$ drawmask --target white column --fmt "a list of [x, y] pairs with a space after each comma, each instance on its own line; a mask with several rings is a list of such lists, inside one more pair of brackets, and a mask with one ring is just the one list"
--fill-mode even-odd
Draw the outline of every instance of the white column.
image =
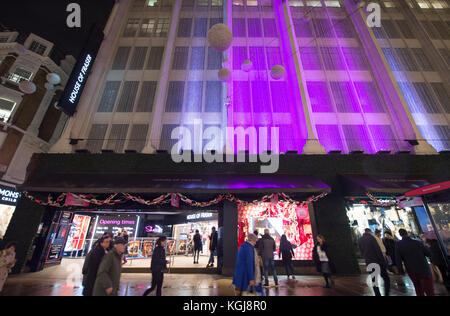
[[38, 136], [39, 132], [39, 128], [50, 105], [50, 104], [54, 97], [56, 90], [54, 89], [49, 89], [44, 96], [34, 116], [32, 121], [27, 129], [27, 131], [36, 136]]
[[156, 99], [153, 118], [151, 126], [147, 135], [146, 145], [142, 151], [142, 153], [153, 154], [159, 146], [163, 124], [163, 118], [165, 106], [165, 98], [169, 77], [171, 58], [174, 47], [176, 34], [181, 7], [181, 0], [175, 0], [174, 3], [171, 20], [171, 24], [165, 49], [157, 90], [155, 98]]
[[69, 117], [64, 113], [61, 113], [60, 119], [59, 120], [55, 128], [51, 138], [49, 141], [50, 146], [51, 145], [55, 143], [56, 143], [62, 134], [62, 132], [67, 121]]

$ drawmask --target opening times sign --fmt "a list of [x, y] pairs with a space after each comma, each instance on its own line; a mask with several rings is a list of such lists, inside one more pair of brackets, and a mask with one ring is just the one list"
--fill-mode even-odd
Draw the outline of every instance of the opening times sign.
[[123, 232], [123, 230], [127, 230], [128, 234], [130, 238], [135, 235], [137, 223], [137, 216], [133, 215], [125, 216], [127, 215], [116, 216], [100, 216], [98, 219], [97, 226], [94, 235], [94, 239], [101, 238], [103, 234], [107, 232], [111, 233], [115, 236], [119, 230]]

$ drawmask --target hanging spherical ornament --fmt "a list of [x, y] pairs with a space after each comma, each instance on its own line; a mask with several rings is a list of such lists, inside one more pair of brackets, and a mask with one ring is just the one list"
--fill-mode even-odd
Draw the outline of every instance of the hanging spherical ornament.
[[63, 109], [60, 107], [58, 102], [55, 102], [54, 104], [54, 108], [60, 111]]
[[218, 78], [223, 82], [228, 82], [231, 78], [231, 71], [227, 68], [221, 68], [218, 72]]
[[33, 94], [36, 90], [36, 85], [32, 82], [26, 80], [21, 82], [20, 81], [19, 88], [23, 93], [28, 94]]
[[279, 65], [276, 65], [272, 67], [270, 71], [271, 77], [275, 80], [279, 80], [283, 78], [285, 76], [286, 70], [283, 66]]
[[61, 81], [61, 79], [59, 75], [55, 73], [49, 73], [46, 78], [49, 83], [53, 85], [58, 85]]
[[250, 72], [252, 70], [253, 66], [253, 65], [252, 61], [247, 59], [248, 60], [244, 60], [241, 67], [244, 72]]
[[207, 37], [209, 45], [215, 50], [221, 52], [227, 50], [230, 46], [233, 40], [233, 35], [231, 29], [226, 25], [222, 23], [214, 25], [208, 32]]
[[297, 217], [300, 219], [306, 219], [308, 217], [308, 213], [307, 206], [303, 206], [299, 205], [298, 207], [297, 205], [296, 211]]
[[50, 90], [54, 89], [54, 85], [48, 82], [45, 84], [45, 86], [46, 90]]

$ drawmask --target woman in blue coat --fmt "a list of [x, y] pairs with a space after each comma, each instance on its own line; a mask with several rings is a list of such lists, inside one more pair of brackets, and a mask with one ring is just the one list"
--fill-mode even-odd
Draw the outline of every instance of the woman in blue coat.
[[237, 258], [236, 266], [234, 271], [233, 284], [235, 286], [237, 295], [241, 296], [243, 292], [248, 291], [250, 287], [255, 287], [255, 247], [257, 240], [257, 236], [253, 234], [249, 234], [245, 243], [241, 245], [238, 251]]

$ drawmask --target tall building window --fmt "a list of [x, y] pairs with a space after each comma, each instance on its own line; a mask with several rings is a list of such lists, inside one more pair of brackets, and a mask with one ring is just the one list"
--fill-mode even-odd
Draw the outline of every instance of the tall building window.
[[203, 87], [203, 81], [189, 81], [187, 85], [186, 99], [185, 104], [185, 111], [188, 112], [202, 112]]
[[219, 7], [223, 6], [223, 0], [212, 0], [211, 5], [213, 7]]
[[434, 71], [434, 69], [430, 61], [421, 48], [413, 48], [411, 49], [415, 56], [418, 63], [423, 71]]
[[90, 131], [86, 145], [86, 149], [88, 150], [92, 153], [96, 153], [101, 151], [105, 137], [108, 126], [107, 124], [93, 124]]
[[388, 37], [393, 39], [400, 38], [400, 35], [395, 26], [394, 22], [390, 20], [383, 20], [382, 23], [382, 25]]
[[333, 25], [335, 29], [337, 36], [341, 38], [354, 38], [355, 36], [351, 22], [347, 19], [333, 19]]
[[442, 39], [446, 40], [450, 39], [450, 34], [449, 25], [441, 21], [433, 21], [431, 22], [441, 37]]
[[365, 56], [365, 54], [362, 48], [358, 47], [343, 47], [342, 50], [348, 66], [349, 70], [369, 70], [369, 64]]
[[340, 53], [339, 48], [335, 47], [321, 47], [321, 51], [325, 67], [328, 70], [345, 70], [345, 64]]
[[33, 73], [29, 71], [24, 69], [21, 67], [17, 67], [14, 72], [8, 75], [8, 80], [18, 83], [22, 82], [23, 81], [29, 81], [31, 78], [33, 74]]
[[190, 69], [193, 70], [200, 70], [204, 69], [205, 59], [205, 47], [192, 47], [192, 49], [190, 61]]
[[443, 83], [431, 83], [431, 86], [432, 88], [439, 100], [446, 113], [450, 113], [450, 101], [449, 103], [450, 98], [447, 92]]
[[285, 81], [270, 81], [270, 85], [272, 101], [273, 111], [276, 113], [288, 113], [290, 110], [287, 85]]
[[372, 152], [371, 146], [368, 141], [370, 138], [367, 129], [364, 125], [342, 125], [342, 127], [347, 145], [350, 152], [358, 150], [365, 150], [365, 152], [370, 153]]
[[152, 47], [150, 51], [149, 57], [147, 65], [147, 70], [159, 70], [161, 66], [163, 56], [164, 52], [164, 47]]
[[315, 112], [334, 112], [331, 98], [329, 94], [328, 89], [326, 82], [322, 82], [308, 81], [307, 84], [307, 88], [309, 95], [311, 103], [312, 111]]
[[434, 27], [429, 21], [421, 21], [421, 22], [431, 39], [440, 39], [439, 36], [439, 34]]
[[342, 141], [340, 134], [338, 125], [332, 125], [318, 124], [315, 126], [317, 131], [319, 141], [324, 147], [327, 151], [338, 150], [342, 150], [343, 146]]
[[426, 83], [422, 82], [414, 82], [413, 85], [422, 104], [423, 109], [428, 113], [440, 113], [442, 112], [438, 104], [435, 100], [430, 89], [429, 88]]
[[281, 55], [281, 51], [280, 47], [266, 47], [267, 56], [268, 68], [270, 69], [274, 66], [283, 64], [282, 58]]
[[233, 46], [233, 69], [236, 70], [241, 70], [242, 64], [244, 60], [248, 59], [247, 48], [248, 47], [238, 46]]
[[322, 66], [319, 53], [317, 47], [300, 47], [299, 49], [303, 67], [305, 70], [319, 70], [323, 69]]
[[124, 85], [121, 97], [117, 107], [117, 112], [133, 112], [133, 109], [139, 85], [139, 81], [128, 81], [124, 83]]
[[153, 34], [155, 28], [156, 22], [156, 18], [146, 18], [148, 19], [143, 19], [140, 30], [139, 36], [142, 37], [151, 37]]
[[147, 53], [148, 48], [146, 47], [135, 47], [134, 51], [129, 67], [130, 70], [139, 70], [143, 69]]
[[168, 35], [170, 25], [169, 18], [159, 18], [157, 24], [155, 31], [155, 36], [158, 37], [167, 37]]
[[394, 49], [388, 48], [381, 48], [383, 52], [391, 70], [394, 71], [398, 71], [402, 70], [401, 67], [400, 63], [393, 50]]
[[258, 70], [263, 70], [267, 69], [266, 64], [264, 52], [264, 47], [249, 47], [249, 53], [251, 62], [252, 60], [253, 65], [253, 69]]
[[333, 32], [333, 28], [334, 28], [331, 24], [328, 19], [313, 19], [317, 38], [330, 38], [334, 37]]
[[360, 112], [357, 102], [357, 99], [352, 90], [350, 82], [330, 82], [331, 89], [334, 96], [334, 98], [338, 112], [343, 113], [356, 113]]
[[15, 102], [1, 98], [0, 99], [0, 122], [2, 121], [6, 122], [9, 119], [12, 112], [16, 104]]
[[247, 18], [248, 28], [248, 33], [249, 37], [262, 37], [262, 33], [261, 22], [259, 18], [249, 18], [248, 20]]
[[117, 97], [121, 82], [119, 81], [108, 81], [106, 83], [104, 91], [99, 105], [98, 112], [112, 112], [114, 107], [115, 102]]
[[131, 50], [131, 47], [119, 47], [116, 54], [112, 67], [112, 70], [123, 70], [125, 69], [128, 62], [129, 55]]
[[268, 81], [261, 81], [257, 80], [251, 82], [252, 91], [253, 111], [256, 113], [271, 113], [271, 105], [269, 95], [270, 95]]
[[189, 37], [191, 36], [192, 22], [192, 18], [181, 18], [179, 22], [178, 33], [178, 37]]
[[172, 69], [175, 70], [185, 70], [187, 67], [188, 57], [189, 51], [189, 47], [175, 47]]
[[417, 65], [409, 52], [407, 48], [395, 48], [397, 55], [403, 66], [403, 69], [407, 71], [418, 71], [418, 69]]
[[222, 83], [219, 81], [207, 81], [206, 84], [206, 90], [205, 111], [208, 112], [222, 112], [223, 97], [222, 90]]
[[184, 84], [186, 84], [182, 81], [170, 81], [169, 84], [166, 102], [166, 107], [165, 111], [168, 112], [181, 112], [182, 110], [184, 91]]
[[364, 113], [384, 113], [383, 101], [377, 89], [376, 85], [372, 82], [355, 82], [355, 87]]
[[136, 35], [136, 33], [139, 27], [140, 19], [133, 18], [129, 18], [127, 22], [123, 35], [125, 37], [135, 37]]
[[275, 19], [268, 18], [264, 18], [263, 21], [264, 33], [264, 37], [278, 37], [276, 24]]
[[107, 149], [112, 150], [117, 153], [123, 152], [129, 126], [130, 125], [124, 124], [113, 124], [111, 128], [111, 131], [109, 136], [108, 139], [106, 147]]
[[197, 18], [195, 19], [194, 32], [194, 37], [206, 37], [207, 33], [208, 18]]
[[210, 47], [208, 47], [208, 64], [207, 69], [210, 70], [220, 69], [222, 66], [222, 61], [223, 57], [222, 53], [216, 51]]
[[137, 112], [152, 112], [155, 97], [157, 85], [157, 81], [145, 81], [142, 83], [141, 94], [137, 104], [136, 111]]
[[400, 30], [404, 38], [408, 39], [412, 39], [416, 38], [416, 37], [410, 24], [407, 20], [395, 20], [396, 24]]
[[246, 37], [247, 35], [245, 18], [233, 18], [233, 22], [232, 20], [233, 26], [232, 25], [233, 30], [233, 36], [236, 37]]
[[293, 19], [294, 28], [296, 36], [297, 37], [311, 38], [314, 37], [312, 30], [311, 25], [309, 21], [304, 19]]
[[45, 51], [47, 50], [47, 46], [44, 45], [36, 41], [32, 41], [31, 46], [30, 44], [29, 50], [34, 52], [40, 55], [44, 55]]
[[141, 152], [144, 148], [146, 144], [146, 142], [148, 131], [149, 126], [145, 124], [136, 124], [132, 126], [132, 128], [129, 141], [127, 147], [128, 150], [134, 150], [138, 152]]

